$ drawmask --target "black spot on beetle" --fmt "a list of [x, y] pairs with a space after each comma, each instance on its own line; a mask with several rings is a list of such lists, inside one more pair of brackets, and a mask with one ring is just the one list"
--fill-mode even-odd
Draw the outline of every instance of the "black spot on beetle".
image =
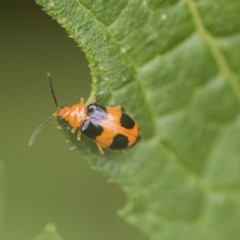
[[128, 144], [128, 142], [129, 142], [127, 137], [121, 134], [117, 134], [113, 139], [113, 141], [109, 147], [110, 149], [115, 150], [123, 150], [123, 149], [127, 148]]
[[81, 128], [81, 132], [87, 136], [92, 139], [96, 139], [96, 137], [101, 135], [103, 131], [103, 129], [97, 122], [92, 119], [90, 120], [88, 120], [84, 121], [84, 122]]
[[134, 121], [130, 116], [123, 112], [121, 117], [120, 120], [121, 126], [128, 129], [132, 129], [135, 125], [135, 122]]

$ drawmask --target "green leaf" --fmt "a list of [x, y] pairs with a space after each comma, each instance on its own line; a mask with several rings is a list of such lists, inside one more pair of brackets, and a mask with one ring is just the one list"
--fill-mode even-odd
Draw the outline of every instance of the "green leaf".
[[58, 234], [56, 231], [56, 227], [52, 224], [48, 224], [40, 234], [38, 237], [34, 238], [34, 240], [63, 240]]
[[[143, 140], [133, 148], [123, 153], [106, 151], [106, 158], [100, 156], [94, 143], [84, 137], [77, 150], [86, 157], [94, 168], [102, 171], [120, 184], [127, 193], [129, 200], [127, 206], [119, 212], [126, 219], [146, 232], [151, 239], [172, 240], [192, 239], [197, 240], [239, 240], [240, 232], [240, 120], [239, 114], [240, 92], [239, 78], [240, 68], [240, 20], [239, 16], [240, 2], [236, 0], [185, 0], [181, 1], [167, 0], [92, 1], [88, 0], [36, 0], [41, 6], [67, 30], [70, 35], [84, 50], [90, 63], [93, 80], [92, 97], [103, 90], [106, 97], [100, 101], [104, 104], [111, 106], [122, 105], [128, 112], [133, 114], [140, 126]], [[76, 135], [65, 133], [72, 143], [76, 143]]]
[[5, 203], [5, 189], [4, 172], [4, 167], [2, 162], [0, 160], [0, 230], [1, 228], [4, 215]]

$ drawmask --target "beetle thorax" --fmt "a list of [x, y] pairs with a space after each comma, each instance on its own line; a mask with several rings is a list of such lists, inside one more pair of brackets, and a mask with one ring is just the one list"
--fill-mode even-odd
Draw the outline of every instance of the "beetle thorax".
[[79, 104], [74, 105], [71, 107], [66, 106], [59, 110], [59, 111], [57, 115], [64, 120], [67, 121], [72, 128], [77, 128], [82, 126], [83, 122], [84, 121], [86, 117], [85, 108], [83, 104], [79, 103]]

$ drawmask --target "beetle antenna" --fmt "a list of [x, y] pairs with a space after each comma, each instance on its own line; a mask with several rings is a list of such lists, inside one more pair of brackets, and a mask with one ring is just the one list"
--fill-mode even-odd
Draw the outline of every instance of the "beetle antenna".
[[58, 105], [56, 97], [54, 92], [53, 87], [51, 80], [51, 74], [49, 73], [47, 73], [47, 76], [48, 80], [51, 93], [55, 104], [58, 109], [59, 109], [59, 105]]
[[[41, 130], [50, 122], [57, 116], [55, 115], [52, 116], [42, 123], [33, 133], [29, 141], [28, 145], [31, 146], [33, 143], [36, 137]], [[49, 73], [47, 73], [47, 78], [48, 80], [51, 93], [52, 96], [55, 104], [58, 109], [59, 109], [59, 105], [58, 105], [56, 97], [54, 92], [53, 87], [51, 80], [51, 74]]]
[[56, 117], [52, 116], [49, 118], [40, 125], [33, 133], [29, 141], [28, 145], [31, 146], [33, 143], [36, 137], [41, 130], [50, 122]]

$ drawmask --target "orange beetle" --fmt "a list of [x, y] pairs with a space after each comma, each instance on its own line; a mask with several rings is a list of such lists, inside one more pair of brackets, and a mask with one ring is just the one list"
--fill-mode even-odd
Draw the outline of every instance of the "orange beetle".
[[48, 74], [49, 85], [56, 106], [58, 110], [55, 114], [48, 119], [35, 130], [29, 141], [29, 145], [32, 145], [34, 140], [36, 136], [43, 127], [52, 120], [56, 118], [60, 121], [65, 121], [71, 128], [71, 132], [74, 133], [77, 131], [77, 141], [79, 142], [81, 139], [81, 135], [82, 133], [94, 141], [95, 141], [101, 154], [104, 154], [102, 147], [114, 150], [120, 151], [128, 148], [134, 145], [140, 138], [140, 132], [138, 127], [136, 123], [133, 118], [126, 114], [122, 107], [118, 106], [113, 108], [109, 107], [106, 107], [96, 104], [96, 99], [100, 94], [88, 105], [85, 108], [84, 104], [84, 100], [82, 97], [79, 103], [72, 106], [71, 107], [67, 106], [60, 108], [58, 104], [52, 87], [51, 78], [50, 74]]

